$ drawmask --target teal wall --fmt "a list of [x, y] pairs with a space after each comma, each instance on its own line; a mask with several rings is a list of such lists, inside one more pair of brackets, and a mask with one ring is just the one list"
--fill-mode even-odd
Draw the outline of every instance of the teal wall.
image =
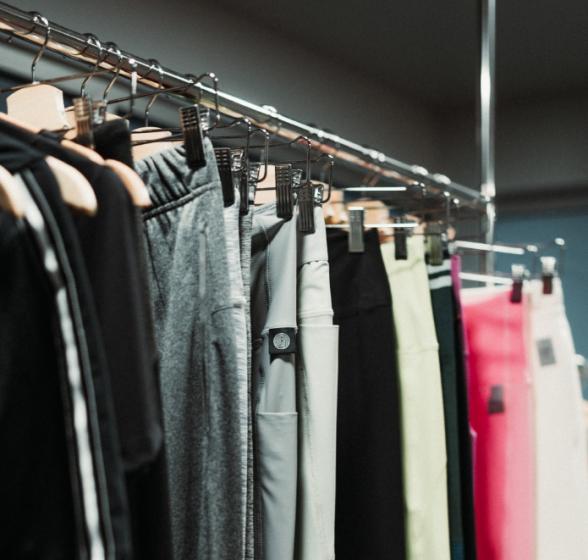
[[[526, 215], [522, 214], [502, 215], [498, 212], [499, 217], [496, 230], [496, 241], [508, 243], [534, 242], [550, 243], [556, 236], [565, 239], [567, 248], [562, 279], [568, 317], [571, 324], [577, 352], [588, 357], [588, 209], [580, 209], [574, 212], [556, 213], [544, 212], [540, 215]], [[512, 260], [501, 255], [497, 260], [497, 270], [509, 271]], [[553, 251], [555, 257], [558, 251]]]

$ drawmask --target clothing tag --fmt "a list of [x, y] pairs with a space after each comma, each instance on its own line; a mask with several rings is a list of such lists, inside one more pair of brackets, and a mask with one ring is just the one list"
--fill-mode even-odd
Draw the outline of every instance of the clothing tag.
[[504, 400], [504, 389], [502, 385], [495, 385], [491, 387], [491, 392], [490, 397], [488, 403], [488, 413], [491, 414], [504, 413], [505, 409]]
[[541, 339], [536, 342], [539, 356], [540, 365], [543, 367], [556, 364], [556, 359], [553, 344], [551, 339]]
[[278, 328], [269, 330], [269, 349], [270, 355], [275, 355], [295, 353], [296, 351], [296, 330], [293, 328]]

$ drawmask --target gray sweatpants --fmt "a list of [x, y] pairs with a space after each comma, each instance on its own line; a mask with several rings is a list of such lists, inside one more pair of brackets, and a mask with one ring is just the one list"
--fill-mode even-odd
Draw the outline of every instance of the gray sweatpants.
[[262, 560], [292, 560], [294, 551], [297, 481], [297, 429], [295, 357], [296, 325], [297, 234], [295, 218], [287, 222], [276, 216], [275, 203], [255, 209], [253, 219], [251, 275], [251, 298], [253, 357], [253, 373], [255, 389], [255, 408], [259, 502], [262, 523], [256, 527], [262, 531], [257, 537], [262, 542]]
[[160, 360], [166, 446], [168, 457], [174, 560], [219, 559], [234, 560], [241, 557], [243, 546], [242, 408], [240, 387], [233, 333], [233, 312], [224, 235], [222, 192], [210, 140], [205, 140], [207, 166], [198, 170], [191, 170], [186, 163], [184, 148], [177, 147], [162, 151], [136, 163], [137, 170], [148, 187], [154, 206], [144, 213], [146, 241], [149, 255], [156, 335]]

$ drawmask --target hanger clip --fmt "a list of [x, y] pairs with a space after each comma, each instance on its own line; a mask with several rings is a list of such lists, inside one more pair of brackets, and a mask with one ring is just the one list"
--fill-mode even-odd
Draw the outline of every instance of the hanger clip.
[[549, 256], [541, 257], [542, 274], [543, 290], [543, 294], [547, 295], [551, 295], [553, 292], [553, 280], [556, 274], [556, 269], [557, 261], [555, 257]]
[[256, 191], [257, 181], [259, 174], [261, 164], [257, 162], [249, 162], [242, 170], [240, 177], [240, 182], [239, 186], [240, 194], [240, 213], [243, 215], [248, 214], [250, 206], [254, 205]]
[[293, 194], [292, 189], [293, 183], [292, 164], [281, 164], [275, 166], [276, 197], [277, 211], [277, 216], [286, 220], [290, 220], [293, 215]]
[[86, 97], [78, 97], [73, 100], [76, 126], [76, 142], [87, 147], [94, 148], [93, 127], [93, 114], [92, 101]]
[[298, 230], [303, 233], [314, 233], [315, 231], [314, 213], [315, 203], [315, 188], [311, 181], [306, 181], [298, 190], [298, 199], [297, 197], [299, 211], [298, 220]]
[[233, 180], [232, 172], [231, 151], [229, 148], [215, 148], [215, 154], [219, 176], [221, 183], [224, 203], [224, 207], [229, 207], [233, 205], [235, 200]]
[[204, 149], [202, 123], [198, 105], [194, 105], [187, 107], [181, 107], [180, 112], [181, 125], [186, 153], [186, 159], [191, 169], [201, 169], [206, 163]]
[[349, 228], [348, 247], [350, 253], [362, 253], [365, 251], [364, 236], [364, 207], [349, 207], [349, 222], [350, 230]]
[[323, 200], [324, 186], [324, 185], [319, 183], [314, 185], [315, 188], [314, 193], [314, 202], [315, 206], [320, 207], [322, 207]]
[[513, 281], [511, 295], [510, 299], [511, 303], [521, 303], [523, 298], [523, 284], [525, 276], [525, 269], [524, 265], [520, 264], [513, 264], [511, 267], [512, 279]]
[[[396, 260], [408, 260], [408, 250], [407, 246], [408, 228], [394, 228], [394, 235], [395, 257]], [[401, 218], [397, 218], [394, 220], [398, 223], [402, 222]]]
[[440, 266], [443, 264], [444, 252], [444, 245], [443, 226], [439, 223], [427, 223], [425, 231], [426, 233], [427, 255], [427, 261], [430, 266]]

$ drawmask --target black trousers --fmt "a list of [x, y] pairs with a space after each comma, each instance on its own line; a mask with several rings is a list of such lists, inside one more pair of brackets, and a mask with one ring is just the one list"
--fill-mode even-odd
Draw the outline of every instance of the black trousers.
[[400, 410], [391, 296], [376, 230], [365, 233], [365, 253], [349, 254], [347, 246], [347, 233], [340, 231], [328, 231], [328, 243], [332, 293], [335, 323], [340, 327], [339, 361], [336, 510], [335, 547], [337, 560], [401, 560], [405, 558], [404, 498], [401, 453]]

